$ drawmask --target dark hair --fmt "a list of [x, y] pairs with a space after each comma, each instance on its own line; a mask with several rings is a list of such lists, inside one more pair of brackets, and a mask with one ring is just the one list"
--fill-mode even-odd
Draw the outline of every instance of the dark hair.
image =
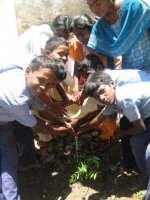
[[93, 25], [93, 21], [91, 17], [86, 14], [81, 14], [83, 15], [78, 15], [74, 17], [73, 22], [73, 28], [87, 28], [91, 30]]
[[61, 45], [65, 45], [68, 46], [68, 43], [66, 39], [65, 41], [65, 39], [61, 37], [54, 36], [52, 37], [48, 40], [47, 41], [45, 45], [45, 50], [53, 51], [54, 50]]
[[46, 68], [50, 69], [56, 73], [56, 75], [57, 79], [61, 81], [65, 79], [67, 74], [66, 73], [64, 65], [64, 63], [58, 59], [54, 59], [50, 58], [47, 56], [40, 55], [40, 56], [35, 57], [31, 62], [29, 65], [29, 66], [33, 72], [34, 71], [35, 71], [41, 68]]
[[53, 31], [55, 32], [59, 32], [68, 33], [72, 32], [72, 21], [71, 17], [70, 17], [67, 15], [58, 15], [54, 20], [51, 25]]
[[94, 69], [95, 71], [104, 69], [105, 67], [99, 58], [99, 57], [93, 54], [90, 54], [86, 55], [84, 59], [79, 62], [79, 64], [78, 64], [80, 69], [81, 69], [83, 68], [88, 70], [90, 68]]
[[100, 72], [97, 72], [90, 74], [86, 82], [85, 86], [85, 90], [88, 96], [93, 96], [93, 92], [99, 87], [101, 87], [99, 86], [103, 84], [106, 85], [110, 85], [110, 83], [112, 80], [112, 78], [106, 73], [102, 71], [98, 71]]

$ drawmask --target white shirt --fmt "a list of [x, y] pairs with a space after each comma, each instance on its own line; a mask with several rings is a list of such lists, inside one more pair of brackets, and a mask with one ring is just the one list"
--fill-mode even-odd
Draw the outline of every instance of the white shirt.
[[125, 84], [133, 83], [144, 82], [150, 81], [150, 73], [148, 73], [145, 71], [133, 69], [121, 69], [115, 70], [105, 69], [104, 72], [110, 75], [112, 79], [115, 83], [117, 86], [121, 86]]
[[24, 70], [14, 66], [11, 68], [9, 65], [8, 70], [5, 67], [5, 71], [1, 72], [0, 75], [0, 122], [7, 122], [16, 120], [23, 124], [23, 125], [33, 127], [36, 123], [36, 118], [30, 113], [29, 108], [29, 101], [31, 100], [31, 96], [28, 90], [26, 83], [25, 75]]
[[17, 44], [17, 50], [15, 59], [10, 63], [15, 64], [23, 66], [24, 70], [35, 56], [41, 55], [41, 49], [45, 47], [46, 41], [52, 37], [53, 35], [53, 33], [49, 25], [47, 24], [40, 24], [42, 25], [37, 25], [33, 26], [28, 29], [18, 38]]
[[104, 115], [108, 115], [112, 114], [117, 111], [117, 112], [122, 114], [126, 116], [130, 122], [140, 119], [140, 118], [145, 119], [149, 117], [150, 117], [150, 83], [148, 82], [142, 82], [144, 83], [127, 84], [120, 87], [116, 87], [116, 97], [115, 104], [111, 106], [104, 106], [106, 107], [102, 110], [102, 114]]

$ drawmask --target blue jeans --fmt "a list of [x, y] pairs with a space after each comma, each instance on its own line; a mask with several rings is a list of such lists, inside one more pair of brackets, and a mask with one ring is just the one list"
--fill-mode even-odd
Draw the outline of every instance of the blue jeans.
[[130, 142], [132, 149], [133, 154], [135, 158], [138, 168], [141, 170], [143, 177], [145, 181], [145, 182], [149, 180], [148, 173], [146, 168], [146, 164], [145, 157], [146, 149], [148, 145], [150, 142], [150, 118], [147, 118], [144, 122], [146, 127], [146, 131], [142, 134], [133, 136], [130, 138]]
[[147, 191], [146, 195], [145, 200], [150, 200], [150, 144], [149, 144], [146, 151], [146, 162], [147, 170], [149, 177], [149, 181], [147, 189]]
[[12, 129], [11, 123], [9, 123], [5, 125], [0, 125], [0, 175], [1, 173], [0, 182], [0, 200], [20, 200], [20, 198], [18, 194], [16, 182], [16, 176], [18, 159], [17, 158], [17, 151], [15, 139]]

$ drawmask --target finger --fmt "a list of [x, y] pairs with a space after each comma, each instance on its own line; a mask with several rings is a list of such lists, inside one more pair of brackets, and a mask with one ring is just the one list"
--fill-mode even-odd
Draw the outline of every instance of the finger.
[[80, 136], [82, 133], [83, 132], [79, 131], [75, 134], [78, 136]]

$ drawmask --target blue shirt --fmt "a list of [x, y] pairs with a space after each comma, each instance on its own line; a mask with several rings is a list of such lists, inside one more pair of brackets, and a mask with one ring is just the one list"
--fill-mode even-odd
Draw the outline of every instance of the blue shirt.
[[16, 120], [22, 124], [28, 126], [33, 127], [36, 123], [36, 118], [30, 113], [29, 108], [29, 101], [31, 100], [31, 96], [29, 92], [27, 87], [26, 82], [25, 72], [21, 68], [13, 66], [12, 67], [8, 66], [8, 71], [6, 67], [5, 70], [0, 69], [0, 122], [7, 122]]
[[110, 106], [104, 106], [106, 107], [102, 110], [102, 114], [105, 115], [110, 115], [116, 112], [120, 113], [126, 116], [130, 122], [135, 121], [141, 118], [144, 120], [145, 119], [149, 117], [150, 117], [150, 83], [146, 82], [142, 82], [144, 83], [127, 84], [120, 87], [116, 87], [116, 97], [114, 105]]

